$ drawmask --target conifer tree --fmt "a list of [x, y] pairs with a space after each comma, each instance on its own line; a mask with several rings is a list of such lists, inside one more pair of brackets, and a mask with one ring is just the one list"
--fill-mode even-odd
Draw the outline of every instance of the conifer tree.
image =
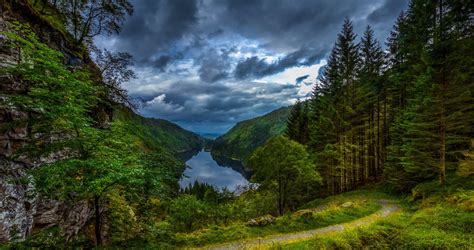
[[296, 141], [298, 141], [300, 134], [300, 119], [302, 112], [302, 108], [303, 104], [299, 99], [292, 108], [287, 120], [287, 124], [285, 134], [289, 139]]

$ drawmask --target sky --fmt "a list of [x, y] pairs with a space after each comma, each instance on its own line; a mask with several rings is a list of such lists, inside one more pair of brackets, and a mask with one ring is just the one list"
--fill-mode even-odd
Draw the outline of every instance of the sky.
[[202, 134], [209, 133], [224, 133], [239, 121], [262, 115], [282, 106], [292, 105], [296, 100], [308, 98], [322, 68], [346, 17], [352, 20], [358, 41], [366, 25], [371, 25], [383, 46], [400, 11], [407, 7], [407, 0], [132, 0], [134, 14], [125, 21], [121, 31], [118, 35], [96, 38], [98, 46], [113, 51], [129, 52], [134, 58], [134, 67], [137, 78], [123, 85], [132, 97], [138, 98], [146, 104], [138, 111], [144, 116], [170, 120], [189, 130]]

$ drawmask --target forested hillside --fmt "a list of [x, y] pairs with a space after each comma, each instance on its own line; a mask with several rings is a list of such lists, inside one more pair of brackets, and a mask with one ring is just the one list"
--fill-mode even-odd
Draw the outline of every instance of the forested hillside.
[[265, 115], [251, 119], [239, 122], [225, 134], [217, 138], [212, 145], [212, 152], [218, 155], [241, 160], [245, 160], [249, 155], [252, 152], [258, 147], [264, 144], [271, 137], [282, 134], [285, 130], [286, 122], [290, 108], [289, 107], [285, 107], [273, 111]]
[[474, 47], [472, 17], [472, 5], [461, 1], [412, 1], [407, 12], [401, 13], [387, 41], [385, 51], [369, 25], [359, 40], [353, 30], [352, 22], [346, 19], [328, 60], [320, 81], [316, 84], [308, 109], [301, 108], [301, 104], [295, 105], [289, 120], [288, 137], [307, 146], [324, 181], [324, 195], [330, 195], [350, 190], [369, 182], [382, 179], [400, 191], [409, 191], [421, 182], [438, 179], [441, 187], [445, 185], [452, 173], [468, 176], [473, 173], [474, 164], [469, 166], [474, 135], [474, 63]]
[[148, 145], [155, 147], [162, 147], [173, 153], [180, 153], [199, 149], [204, 146], [204, 139], [193, 133], [184, 129], [177, 125], [164, 119], [146, 118], [136, 114], [132, 110], [125, 108], [119, 110], [116, 115], [116, 119], [128, 121], [130, 132], [135, 133]]

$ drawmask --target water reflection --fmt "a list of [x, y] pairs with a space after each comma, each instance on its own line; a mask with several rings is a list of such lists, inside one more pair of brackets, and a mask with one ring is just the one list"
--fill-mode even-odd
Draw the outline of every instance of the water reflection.
[[207, 183], [219, 189], [226, 188], [231, 191], [235, 191], [238, 186], [246, 185], [250, 182], [245, 178], [250, 178], [250, 173], [246, 172], [239, 161], [226, 160], [222, 157], [216, 157], [217, 161], [212, 157], [211, 153], [204, 150], [201, 150], [198, 154], [194, 156], [185, 163], [189, 167], [184, 171], [184, 175], [181, 179], [179, 183], [181, 187], [185, 187], [196, 181], [203, 183]]

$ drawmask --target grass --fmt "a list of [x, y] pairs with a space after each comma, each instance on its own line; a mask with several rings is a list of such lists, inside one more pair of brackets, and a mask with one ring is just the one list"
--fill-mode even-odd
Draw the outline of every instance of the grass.
[[[304, 210], [310, 210], [316, 206], [310, 206], [324, 201], [324, 209], [320, 211], [315, 210], [312, 217], [298, 216], [298, 213], [286, 214], [284, 216], [278, 217], [274, 223], [266, 226], [256, 227], [247, 226], [243, 223], [235, 223], [227, 227], [215, 226], [190, 233], [184, 233], [176, 234], [173, 238], [173, 244], [181, 246], [201, 246], [211, 244], [262, 237], [270, 235], [282, 234], [307, 230], [348, 222], [374, 213], [382, 207], [377, 203], [375, 198], [381, 195], [377, 193], [369, 195], [367, 191], [360, 191], [356, 193], [336, 196], [329, 199], [314, 201], [305, 206]], [[347, 201], [352, 201], [352, 207], [344, 208], [340, 205]]]
[[[449, 186], [444, 189], [440, 189], [436, 182], [426, 183], [418, 186], [414, 192], [414, 196], [406, 198], [404, 211], [395, 216], [389, 217], [366, 227], [360, 228], [337, 234], [330, 234], [317, 237], [308, 241], [297, 242], [282, 246], [274, 246], [280, 249], [326, 249], [341, 248], [345, 249], [354, 248], [436, 249], [472, 249], [474, 245], [474, 191], [472, 187], [472, 180], [464, 180], [456, 179], [455, 184]], [[422, 192], [422, 200], [413, 200], [413, 197], [419, 197], [419, 192]]]

